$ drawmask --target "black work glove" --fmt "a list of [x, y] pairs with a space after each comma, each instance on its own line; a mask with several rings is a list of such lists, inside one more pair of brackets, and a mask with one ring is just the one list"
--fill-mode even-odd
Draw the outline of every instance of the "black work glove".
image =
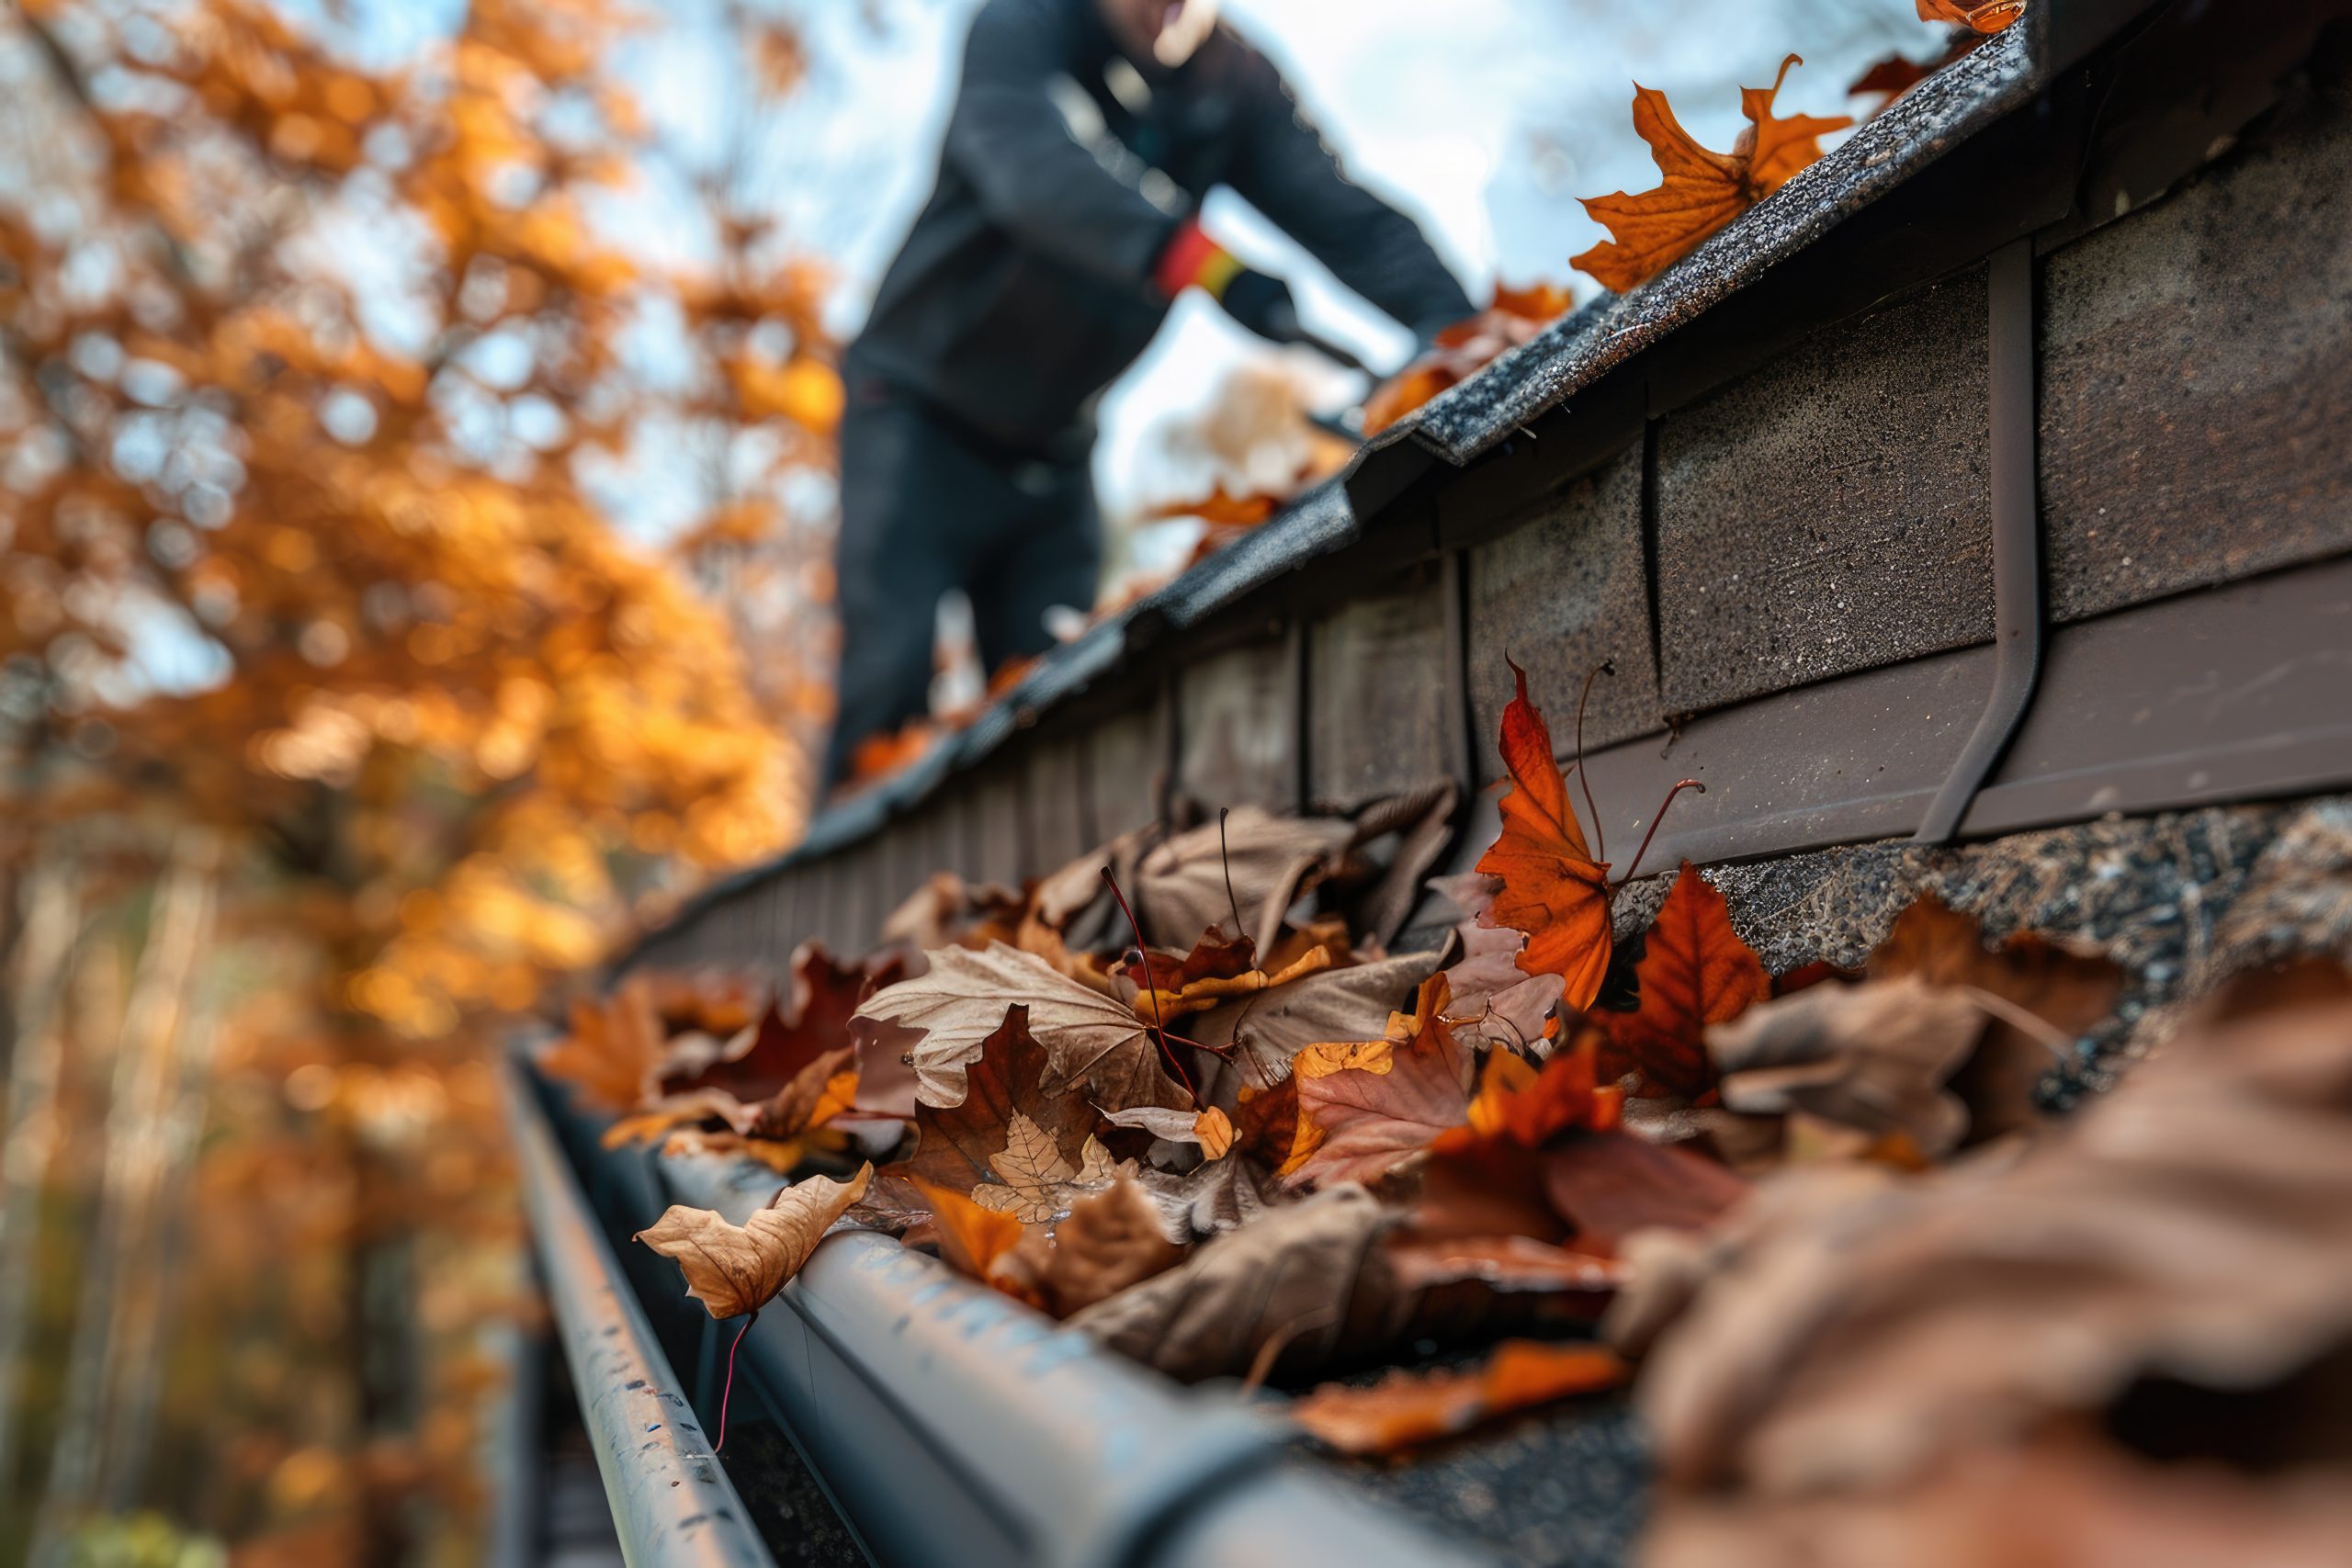
[[1235, 274], [1218, 296], [1222, 307], [1233, 320], [1254, 333], [1277, 344], [1291, 344], [1300, 340], [1301, 331], [1297, 311], [1289, 288], [1281, 278], [1245, 267]]

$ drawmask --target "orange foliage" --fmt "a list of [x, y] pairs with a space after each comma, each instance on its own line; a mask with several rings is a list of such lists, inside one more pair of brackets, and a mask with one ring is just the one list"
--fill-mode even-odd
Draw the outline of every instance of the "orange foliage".
[[1941, 22], [1970, 28], [1981, 34], [1990, 35], [2005, 29], [2021, 17], [2026, 10], [2028, 0], [1988, 0], [1984, 3], [1970, 4], [1965, 0], [1917, 0], [1917, 14], [1922, 21]]
[[1568, 311], [1574, 301], [1566, 288], [1541, 282], [1520, 289], [1498, 284], [1487, 310], [1440, 332], [1433, 347], [1374, 389], [1363, 407], [1363, 427], [1366, 436], [1378, 434], [1450, 388], [1471, 377], [1511, 348], [1531, 340], [1543, 325]]
[[1679, 124], [1663, 93], [1635, 85], [1634, 128], [1650, 147], [1664, 181], [1656, 190], [1637, 195], [1623, 193], [1583, 201], [1587, 212], [1610, 229], [1613, 238], [1575, 257], [1570, 264], [1623, 294], [1686, 255], [1747, 209], [1767, 197], [1820, 156], [1818, 137], [1851, 124], [1848, 118], [1777, 117], [1773, 106], [1781, 84], [1800, 56], [1790, 54], [1770, 89], [1742, 89], [1743, 110], [1750, 123], [1729, 155], [1702, 148]]
[[1566, 778], [1556, 762], [1547, 726], [1528, 697], [1525, 672], [1513, 663], [1516, 692], [1503, 716], [1498, 746], [1513, 786], [1501, 798], [1502, 832], [1476, 864], [1476, 871], [1503, 882], [1491, 907], [1492, 922], [1522, 931], [1529, 939], [1517, 956], [1518, 967], [1529, 975], [1557, 974], [1565, 980], [1565, 1005], [1582, 1011], [1596, 999], [1612, 952], [1607, 864], [1594, 861], [1567, 795]]
[[1629, 1378], [1632, 1368], [1611, 1350], [1597, 1345], [1511, 1340], [1498, 1346], [1483, 1368], [1467, 1371], [1393, 1371], [1370, 1388], [1327, 1383], [1292, 1404], [1288, 1416], [1329, 1447], [1357, 1456], [1394, 1454], [1465, 1431], [1480, 1423], [1574, 1395], [1613, 1388]]

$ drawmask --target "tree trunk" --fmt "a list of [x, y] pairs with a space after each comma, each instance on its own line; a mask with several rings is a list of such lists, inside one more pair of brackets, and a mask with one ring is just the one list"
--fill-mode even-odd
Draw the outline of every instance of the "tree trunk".
[[103, 1427], [118, 1345], [130, 1327], [128, 1304], [136, 1294], [137, 1270], [144, 1264], [151, 1217], [142, 1201], [169, 1105], [193, 973], [209, 931], [217, 854], [208, 838], [184, 836], [158, 894], [127, 1005], [114, 1066], [97, 1216], [79, 1292], [61, 1424], [46, 1489], [35, 1517], [30, 1562], [38, 1568], [62, 1562], [69, 1533], [95, 1502], [105, 1461]]
[[41, 1198], [55, 1147], [58, 1082], [63, 1053], [61, 1002], [81, 921], [78, 870], [68, 856], [39, 862], [24, 883], [25, 907], [11, 993], [12, 1036], [4, 1136], [0, 1134], [0, 1515], [14, 1495], [17, 1458], [19, 1372], [29, 1332]]

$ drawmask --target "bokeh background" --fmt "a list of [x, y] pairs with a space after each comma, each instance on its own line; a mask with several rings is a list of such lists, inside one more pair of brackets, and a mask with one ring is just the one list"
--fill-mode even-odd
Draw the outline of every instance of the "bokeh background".
[[[0, 1563], [472, 1563], [503, 1469], [500, 1390], [536, 1314], [500, 1124], [495, 1056], [518, 1018], [557, 1003], [605, 950], [714, 873], [787, 846], [811, 811], [808, 758], [830, 713], [834, 360], [928, 185], [969, 0], [0, 0], [0, 1047], [6, 1058], [0, 1189]], [[1600, 236], [1574, 200], [1655, 181], [1626, 114], [1632, 79], [1666, 90], [1700, 140], [1727, 148], [1739, 127], [1737, 89], [1803, 52], [1783, 104], [1834, 114], [1871, 62], [1939, 46], [1906, 0], [1227, 0], [1226, 13], [1281, 63], [1353, 172], [1418, 216], [1468, 285], [1573, 283], [1566, 260]], [[1167, 503], [1294, 468], [1303, 408], [1343, 405], [1364, 388], [1304, 351], [1272, 352], [1191, 299], [1107, 401], [1097, 472], [1129, 581], [1183, 559], [1200, 525], [1148, 517]], [[1408, 345], [1239, 203], [1219, 194], [1208, 222], [1246, 257], [1295, 278], [1310, 325], [1390, 367]], [[942, 705], [979, 689], [944, 613]]]

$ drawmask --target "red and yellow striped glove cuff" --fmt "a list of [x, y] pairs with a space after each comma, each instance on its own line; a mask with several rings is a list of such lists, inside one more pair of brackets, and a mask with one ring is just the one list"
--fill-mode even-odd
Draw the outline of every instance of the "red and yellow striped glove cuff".
[[1199, 286], [1213, 298], [1220, 299], [1232, 278], [1244, 269], [1240, 261], [1205, 234], [1196, 219], [1186, 219], [1167, 245], [1155, 270], [1155, 279], [1164, 295], [1171, 299], [1188, 287]]

